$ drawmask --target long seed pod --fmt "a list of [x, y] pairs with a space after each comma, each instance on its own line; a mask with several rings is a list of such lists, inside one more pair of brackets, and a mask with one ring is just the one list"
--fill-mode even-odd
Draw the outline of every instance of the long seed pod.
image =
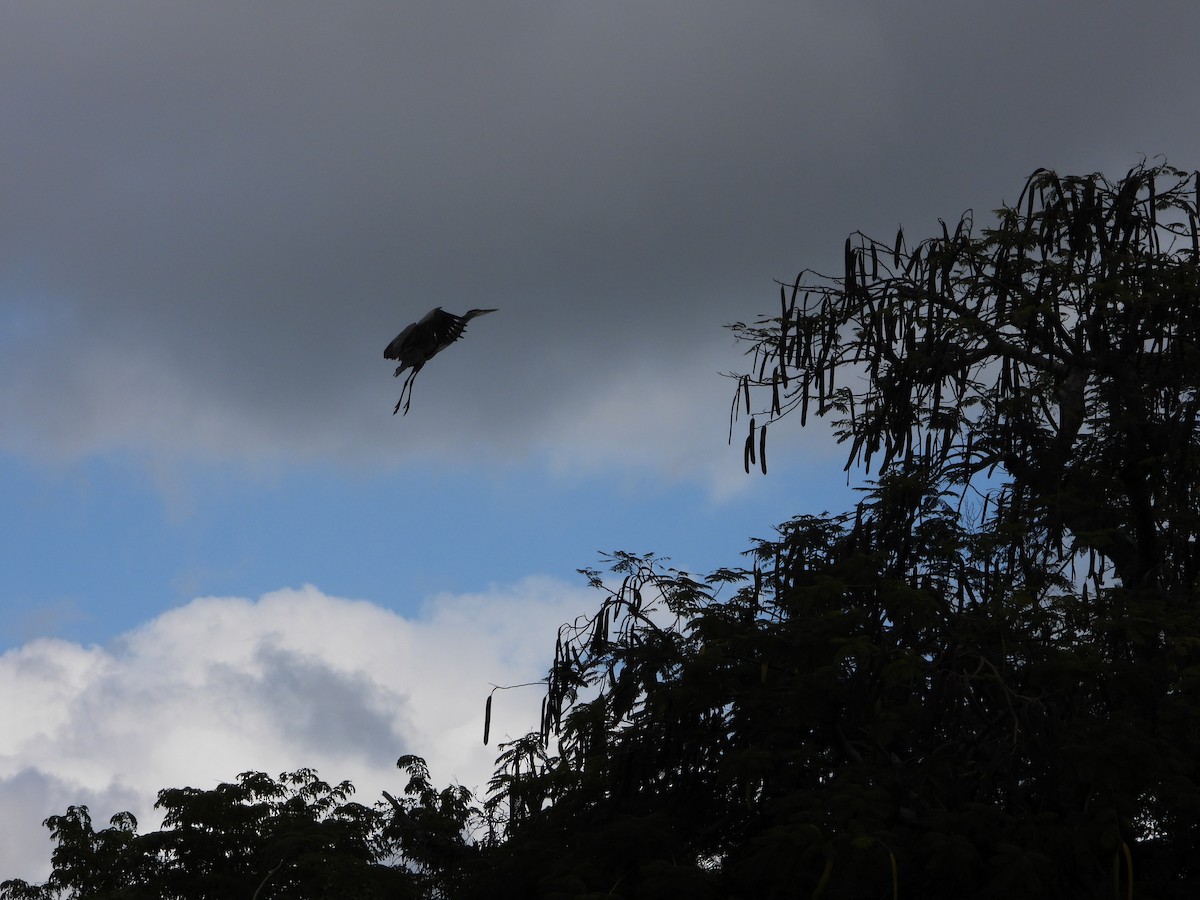
[[754, 445], [755, 429], [755, 419], [751, 418], [749, 430], [744, 449], [744, 466], [746, 474], [749, 474], [751, 465], [755, 463], [755, 449]]
[[1154, 175], [1151, 171], [1147, 178], [1148, 186], [1148, 202], [1147, 202], [1149, 218], [1149, 223], [1152, 229], [1156, 227], [1157, 223], [1156, 218], [1156, 188]]
[[787, 309], [785, 289], [781, 283], [780, 288], [781, 311], [778, 344], [776, 354], [780, 365], [783, 365], [787, 355], [787, 335], [790, 323], [790, 317]]
[[759, 433], [759, 461], [762, 473], [765, 475], [767, 474], [767, 466], [765, 453], [766, 441], [767, 425], [764, 424]]
[[918, 269], [921, 261], [922, 247], [920, 244], [913, 250], [905, 267], [904, 271], [905, 277], [911, 277], [914, 270]]
[[847, 297], [853, 297], [856, 292], [854, 251], [852, 245], [851, 238], [847, 237], [845, 243], [845, 263], [844, 292]]
[[485, 715], [483, 737], [483, 743], [486, 747], [489, 741], [492, 706], [492, 696], [490, 693], [486, 699], [485, 708]]

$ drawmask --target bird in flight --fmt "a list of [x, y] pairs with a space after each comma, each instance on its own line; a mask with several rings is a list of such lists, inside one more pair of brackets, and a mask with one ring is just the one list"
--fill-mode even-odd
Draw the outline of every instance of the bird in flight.
[[[411, 370], [402, 387], [401, 395], [393, 412], [394, 416], [404, 405], [404, 415], [408, 412], [412, 394], [412, 383], [416, 375], [431, 358], [461, 337], [468, 322], [475, 317], [496, 311], [495, 309], [472, 309], [461, 315], [450, 314], [438, 307], [426, 314], [421, 320], [406, 327], [390, 342], [384, 352], [384, 358], [400, 361], [393, 375], [398, 376], [407, 369]], [[404, 399], [407, 390], [408, 400]]]

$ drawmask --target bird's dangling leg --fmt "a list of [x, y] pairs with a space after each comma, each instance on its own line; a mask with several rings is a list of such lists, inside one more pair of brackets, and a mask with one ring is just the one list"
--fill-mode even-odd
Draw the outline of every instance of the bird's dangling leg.
[[[417, 370], [414, 369], [406, 379], [402, 386], [400, 397], [393, 411], [393, 416], [399, 411], [402, 404], [404, 407], [404, 416], [408, 412], [412, 396], [412, 386]], [[408, 399], [405, 403], [405, 391], [407, 391]]]

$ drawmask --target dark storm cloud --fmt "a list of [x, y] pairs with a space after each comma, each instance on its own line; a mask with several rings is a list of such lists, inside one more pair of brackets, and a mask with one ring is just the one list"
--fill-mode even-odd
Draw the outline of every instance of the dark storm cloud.
[[[1012, 197], [1033, 167], [1123, 170], [1145, 153], [1195, 165], [1191, 38], [1200, 17], [1191, 4], [1058, 3], [517, 3], [177, 3], [13, 4], [0, 11], [0, 179], [0, 408], [9, 447], [71, 454], [109, 448], [242, 456], [398, 456], [487, 433], [489, 449], [568, 448], [632, 421], [649, 442], [679, 439], [654, 429], [720, 429], [726, 388], [715, 376], [738, 361], [721, 324], [773, 307], [772, 279], [836, 259], [843, 235], [854, 228], [889, 231], [902, 221], [912, 235], [973, 205], [983, 212]], [[408, 422], [388, 416], [399, 388], [380, 352], [397, 330], [433, 307], [500, 306], [419, 377]], [[635, 378], [673, 408], [670, 417], [637, 407]]]

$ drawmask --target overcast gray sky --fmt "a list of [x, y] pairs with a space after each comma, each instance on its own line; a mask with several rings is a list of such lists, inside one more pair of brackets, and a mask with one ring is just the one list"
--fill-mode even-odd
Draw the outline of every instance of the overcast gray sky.
[[[1195, 0], [914, 0], [462, 2], [63, 2], [0, 3], [0, 582], [0, 877], [44, 875], [50, 847], [39, 821], [83, 801], [101, 825], [120, 808], [148, 815], [156, 789], [313, 765], [331, 782], [352, 777], [372, 803], [401, 752], [428, 755], [436, 782], [484, 783], [493, 749], [478, 745], [482, 702], [491, 685], [533, 679], [549, 665], [556, 625], [595, 606], [573, 573], [603, 549], [658, 550], [695, 572], [739, 562], [738, 551], [790, 515], [838, 506], [844, 493], [840, 453], [822, 426], [773, 428], [771, 474], [747, 479], [726, 435], [731, 384], [719, 375], [743, 364], [724, 324], [776, 309], [776, 284], [806, 267], [837, 271], [846, 233], [928, 235], [972, 207], [979, 227], [1038, 167], [1119, 177], [1146, 156], [1200, 166]], [[400, 329], [432, 308], [499, 307], [420, 373], [408, 417], [390, 415], [401, 386], [381, 351]], [[540, 697], [509, 692], [503, 730], [521, 734]]]
[[[0, 321], [3, 442], [22, 452], [79, 454], [120, 447], [232, 457], [367, 457], [548, 451], [593, 453], [598, 414], [609, 428], [666, 447], [679, 427], [715, 418], [702, 402], [728, 389], [712, 373], [737, 361], [722, 324], [773, 307], [772, 280], [836, 257], [850, 229], [921, 232], [971, 206], [992, 209], [1035, 167], [1124, 170], [1145, 153], [1191, 166], [1198, 129], [1194, 98], [1193, 3], [792, 2], [212, 3], [36, 3], [7, 5], [0, 13], [0, 179]], [[398, 387], [379, 353], [396, 330], [433, 307], [499, 306], [504, 312], [472, 326], [470, 351], [458, 347], [417, 380], [414, 408], [424, 425], [399, 431], [386, 412]], [[631, 386], [698, 415], [611, 401]]]

